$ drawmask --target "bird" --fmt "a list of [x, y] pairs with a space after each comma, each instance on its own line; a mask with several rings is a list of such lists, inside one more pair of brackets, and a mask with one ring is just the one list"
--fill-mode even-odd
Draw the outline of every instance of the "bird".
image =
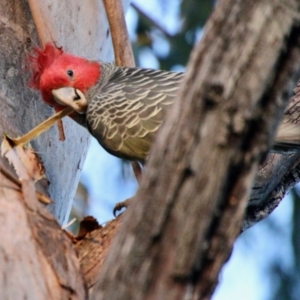
[[[167, 112], [173, 103], [181, 82], [184, 76], [184, 72], [176, 72], [139, 68], [119, 67], [112, 63], [91, 60], [68, 53], [48, 42], [43, 49], [35, 48], [33, 53], [29, 58], [32, 75], [30, 86], [40, 91], [43, 101], [58, 111], [68, 106], [72, 107], [75, 112], [69, 116], [81, 125], [85, 126], [107, 152], [120, 158], [145, 164], [155, 137], [165, 118]], [[300, 147], [300, 125], [290, 120], [286, 114], [278, 129], [274, 144], [273, 151], [282, 152], [298, 151]]]
[[145, 164], [157, 132], [161, 126], [167, 111], [172, 104], [185, 73], [150, 69], [119, 67], [111, 63], [90, 60], [68, 53], [48, 42], [44, 49], [36, 48], [29, 59], [32, 75], [30, 86], [40, 91], [43, 101], [58, 111], [67, 106], [73, 107], [75, 111], [70, 117], [87, 128], [105, 150], [111, 154], [120, 158]]

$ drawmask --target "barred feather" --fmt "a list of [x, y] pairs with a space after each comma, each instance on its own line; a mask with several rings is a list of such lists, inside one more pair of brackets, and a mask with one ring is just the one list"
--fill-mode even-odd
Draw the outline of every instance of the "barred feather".
[[127, 159], [134, 160], [145, 161], [152, 145], [155, 135], [162, 123], [167, 110], [173, 102], [180, 83], [183, 77], [183, 73], [170, 72], [158, 70], [120, 67], [116, 67], [112, 64], [102, 64], [102, 74], [105, 74], [91, 90], [86, 95], [88, 103], [87, 117], [88, 125], [90, 131], [107, 151], [117, 156]]

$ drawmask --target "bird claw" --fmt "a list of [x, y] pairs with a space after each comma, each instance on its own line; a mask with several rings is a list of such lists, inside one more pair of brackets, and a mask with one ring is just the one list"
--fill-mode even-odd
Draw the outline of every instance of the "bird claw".
[[[143, 172], [141, 165], [137, 162], [132, 162], [132, 166], [134, 174], [138, 182], [139, 185], [142, 178]], [[132, 201], [134, 197], [132, 197], [130, 198], [125, 200], [125, 201], [117, 203], [114, 208], [113, 210], [113, 214], [115, 218], [116, 217], [116, 213], [122, 209], [128, 207]]]
[[118, 203], [116, 204], [113, 210], [113, 214], [115, 218], [116, 217], [116, 213], [122, 209], [123, 208], [127, 208], [130, 204], [132, 200], [132, 198], [130, 198], [126, 200]]

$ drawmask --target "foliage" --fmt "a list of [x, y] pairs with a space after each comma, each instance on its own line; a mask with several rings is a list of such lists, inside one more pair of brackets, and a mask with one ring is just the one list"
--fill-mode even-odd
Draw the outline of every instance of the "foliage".
[[[177, 65], [186, 66], [190, 54], [196, 42], [198, 41], [204, 26], [211, 12], [215, 2], [211, 0], [204, 0], [200, 1], [194, 0], [182, 0], [180, 7], [180, 19], [177, 20], [181, 24], [179, 30], [174, 34], [169, 34], [163, 25], [153, 20], [153, 18], [135, 7], [138, 12], [138, 23], [136, 29], [137, 38], [133, 45], [138, 62], [139, 60], [139, 53], [146, 48], [150, 49], [154, 54], [158, 61], [161, 69], [169, 70]], [[169, 50], [167, 54], [161, 55], [154, 46], [155, 43], [160, 41], [161, 39], [165, 39], [169, 46]]]

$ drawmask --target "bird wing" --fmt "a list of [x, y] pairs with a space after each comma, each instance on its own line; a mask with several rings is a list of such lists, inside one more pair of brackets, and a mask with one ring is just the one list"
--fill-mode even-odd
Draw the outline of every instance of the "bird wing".
[[87, 114], [87, 118], [90, 131], [107, 151], [113, 154], [126, 159], [145, 161], [153, 141], [155, 134], [161, 125], [163, 121], [166, 110], [173, 102], [181, 80], [183, 76], [183, 73], [170, 72], [158, 70], [133, 68], [124, 68], [116, 67], [105, 84], [99, 83], [101, 86], [99, 93], [96, 87], [93, 94], [90, 97]]

